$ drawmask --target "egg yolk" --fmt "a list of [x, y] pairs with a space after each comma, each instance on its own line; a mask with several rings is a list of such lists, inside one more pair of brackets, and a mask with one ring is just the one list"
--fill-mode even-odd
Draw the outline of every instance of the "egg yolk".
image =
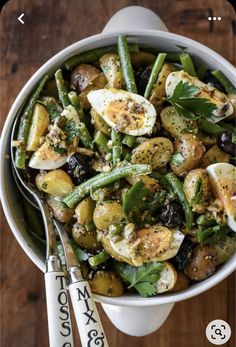
[[126, 129], [133, 130], [140, 129], [143, 127], [144, 121], [144, 107], [140, 104], [133, 101], [128, 102], [123, 100], [116, 100], [111, 102], [107, 105], [106, 112], [107, 117], [114, 123], [117, 125], [117, 130], [121, 132], [125, 130]]

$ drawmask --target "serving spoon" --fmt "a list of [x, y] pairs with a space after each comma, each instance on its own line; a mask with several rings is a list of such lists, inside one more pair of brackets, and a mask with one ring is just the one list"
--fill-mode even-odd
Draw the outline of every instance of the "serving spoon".
[[[107, 341], [90, 287], [89, 283], [83, 279], [79, 264], [73, 250], [67, 233], [63, 225], [54, 219], [51, 214], [48, 204], [44, 201], [44, 195], [36, 188], [34, 184], [26, 182], [22, 177], [22, 173], [15, 167], [13, 146], [11, 146], [12, 171], [17, 186], [27, 201], [41, 212], [44, 224], [46, 237], [46, 264], [45, 281], [47, 304], [49, 335], [50, 347], [70, 347], [74, 346], [72, 332], [70, 314], [69, 312], [67, 290], [65, 276], [57, 253], [56, 240], [56, 230], [60, 238], [64, 250], [67, 268], [69, 276], [69, 291], [77, 325], [80, 334], [81, 342], [83, 347], [89, 347], [93, 345], [108, 347]], [[15, 137], [18, 121], [18, 116], [14, 123], [11, 136], [11, 144]]]

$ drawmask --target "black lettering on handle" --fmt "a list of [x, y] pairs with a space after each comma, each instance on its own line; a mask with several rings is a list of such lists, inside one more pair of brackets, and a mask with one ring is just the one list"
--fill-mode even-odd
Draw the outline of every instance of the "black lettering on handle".
[[88, 332], [88, 336], [89, 340], [88, 339], [87, 347], [92, 347], [94, 346], [103, 347], [105, 346], [104, 341], [104, 334], [102, 331], [100, 338], [98, 335], [98, 331], [94, 329]]
[[66, 331], [64, 334], [61, 330], [60, 333], [61, 335], [65, 337], [69, 336], [71, 332], [71, 330], [69, 322], [63, 322], [62, 325], [62, 329], [63, 327]]
[[64, 319], [61, 315], [59, 318], [64, 321], [68, 319], [69, 317], [69, 313], [68, 306], [64, 305], [65, 306], [61, 306], [60, 311], [62, 314], [65, 314], [65, 318]]

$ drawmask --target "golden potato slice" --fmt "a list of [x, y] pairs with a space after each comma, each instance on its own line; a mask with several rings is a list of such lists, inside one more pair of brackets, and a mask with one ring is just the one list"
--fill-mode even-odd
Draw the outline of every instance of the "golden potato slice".
[[211, 147], [203, 156], [200, 163], [201, 167], [205, 168], [210, 165], [216, 163], [229, 163], [230, 159], [230, 154], [226, 153], [220, 149], [217, 145], [215, 145]]
[[84, 225], [89, 224], [93, 222], [93, 215], [95, 207], [96, 204], [94, 200], [91, 199], [91, 197], [87, 197], [78, 204], [75, 210], [75, 214], [77, 218], [78, 223]]
[[175, 269], [172, 264], [166, 261], [167, 262], [164, 262], [165, 267], [164, 268], [161, 272], [160, 275], [160, 277], [156, 284], [157, 292], [158, 294], [163, 293], [169, 291], [173, 289], [176, 283], [177, 279], [177, 273]]
[[190, 129], [192, 133], [196, 134], [198, 130], [196, 121], [192, 120], [189, 120], [179, 115], [178, 114], [172, 106], [168, 106], [163, 109], [160, 114], [163, 128], [168, 132], [174, 137], [178, 137], [182, 135], [185, 129]]
[[180, 137], [175, 140], [174, 145], [175, 153], [179, 153], [181, 154], [183, 158], [183, 162], [179, 164], [178, 165], [172, 162], [170, 163], [171, 168], [175, 174], [179, 176], [183, 176], [187, 174], [187, 172], [195, 168], [199, 165], [201, 159], [205, 151], [205, 148], [200, 140], [197, 136], [190, 134], [182, 134], [181, 137]]
[[110, 136], [111, 130], [111, 129], [99, 114], [92, 108], [91, 111], [91, 115], [92, 121], [96, 129], [101, 131], [104, 135], [109, 136]]
[[88, 86], [92, 84], [94, 79], [100, 74], [100, 71], [92, 65], [88, 64], [81, 64], [75, 68], [72, 72], [71, 77], [71, 87], [79, 92], [81, 92]]
[[67, 173], [62, 170], [58, 169], [59, 170], [53, 170], [49, 172], [46, 174], [38, 174], [36, 177], [36, 184], [38, 188], [46, 193], [50, 194], [50, 195], [63, 197], [65, 196], [73, 190], [73, 183], [70, 177]]
[[103, 230], [108, 230], [109, 226], [112, 224], [119, 224], [125, 217], [120, 203], [113, 201], [115, 202], [106, 202], [97, 204], [97, 205], [94, 211], [93, 218], [94, 223], [98, 229]]
[[167, 164], [170, 160], [173, 152], [173, 147], [172, 143], [169, 139], [162, 137], [156, 137], [158, 138], [153, 138], [149, 140], [144, 141], [141, 145], [137, 146], [133, 151], [131, 160], [132, 164], [149, 164], [151, 165], [153, 169], [162, 167]]
[[84, 108], [89, 109], [91, 108], [91, 104], [89, 102], [87, 98], [88, 93], [91, 91], [99, 89], [103, 89], [106, 85], [107, 84], [107, 80], [104, 74], [102, 73], [101, 72], [98, 76], [93, 79], [92, 83], [87, 86], [79, 95], [79, 99], [82, 103], [84, 107]]
[[126, 179], [131, 185], [135, 184], [136, 182], [141, 181], [144, 185], [145, 188], [151, 192], [155, 193], [159, 188], [160, 190], [160, 185], [158, 184], [156, 180], [146, 175], [138, 175], [140, 176], [135, 175], [133, 176], [127, 176]]
[[190, 283], [190, 279], [182, 272], [177, 272], [177, 280], [174, 286], [171, 290], [168, 291], [172, 292], [176, 292], [184, 290], [188, 288]]
[[36, 151], [38, 148], [40, 144], [40, 139], [46, 132], [48, 128], [50, 121], [49, 114], [46, 108], [42, 104], [36, 103], [33, 113], [32, 117], [32, 121], [30, 127], [29, 132], [26, 149], [28, 151]]
[[123, 285], [122, 281], [119, 276], [115, 273], [110, 271], [104, 271], [103, 270], [96, 272], [96, 273], [92, 279], [93, 280], [89, 280], [89, 282], [92, 292], [102, 295], [107, 296], [112, 296], [114, 297], [123, 295]]
[[107, 53], [100, 58], [100, 65], [103, 72], [108, 81], [108, 83], [107, 87], [109, 88], [122, 89], [123, 83], [123, 77], [121, 69], [120, 61], [119, 56], [118, 54], [111, 53]]
[[78, 223], [76, 223], [73, 225], [72, 232], [72, 237], [75, 242], [82, 248], [93, 251], [102, 249], [102, 245], [101, 242], [99, 242], [97, 238], [97, 234], [95, 230], [91, 230], [89, 231], [83, 226]]

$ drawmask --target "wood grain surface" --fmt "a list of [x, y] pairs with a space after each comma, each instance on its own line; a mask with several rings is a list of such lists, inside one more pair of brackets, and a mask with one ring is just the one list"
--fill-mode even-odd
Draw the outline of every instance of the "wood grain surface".
[[[234, 34], [235, 30], [235, 13], [230, 4], [225, 0], [200, 0], [196, 1], [174, 0], [115, 0], [11, 0], [4, 6], [1, 18], [1, 126], [15, 98], [25, 83], [36, 70], [53, 55], [72, 43], [86, 37], [100, 32], [110, 17], [118, 10], [129, 5], [140, 5], [148, 7], [160, 15], [166, 24], [170, 31], [190, 37], [212, 48], [234, 64], [235, 60]], [[2, 213], [1, 221], [1, 347], [48, 347], [48, 336], [44, 285], [43, 274], [36, 268], [17, 243]], [[156, 332], [151, 335], [141, 338], [129, 337], [116, 330], [99, 307], [108, 339], [111, 347], [155, 347], [172, 347], [176, 346], [203, 347], [212, 345], [205, 338], [205, 328], [212, 319], [224, 319], [234, 326], [234, 307], [235, 279], [232, 275], [220, 284], [201, 295], [183, 302], [176, 304], [165, 324]], [[207, 20], [208, 16], [221, 16], [222, 20], [213, 22]], [[79, 337], [74, 326], [75, 345], [80, 346]], [[226, 346], [231, 347], [235, 346], [234, 333]], [[21, 13], [25, 14], [24, 18], [25, 24], [20, 24], [17, 18]]]

